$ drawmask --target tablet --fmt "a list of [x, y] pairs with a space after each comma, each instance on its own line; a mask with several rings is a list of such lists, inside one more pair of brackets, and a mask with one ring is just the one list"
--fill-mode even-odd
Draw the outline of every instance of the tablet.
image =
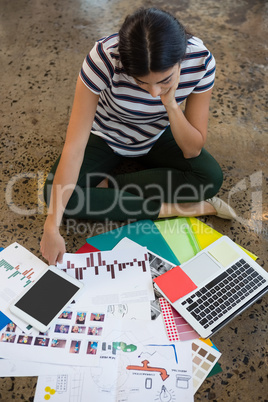
[[54, 266], [49, 266], [47, 270], [21, 295], [12, 302], [9, 308], [12, 313], [26, 322], [41, 332], [47, 331], [52, 322], [73, 299], [83, 287], [83, 283], [65, 273]]

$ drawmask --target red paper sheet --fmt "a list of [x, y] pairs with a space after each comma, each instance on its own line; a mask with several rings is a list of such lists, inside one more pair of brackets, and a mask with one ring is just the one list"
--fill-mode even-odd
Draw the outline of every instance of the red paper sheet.
[[155, 278], [154, 281], [159, 287], [162, 291], [172, 303], [184, 296], [192, 291], [198, 287], [195, 284], [183, 270], [178, 266]]
[[91, 244], [85, 243], [87, 244], [84, 244], [81, 248], [76, 251], [76, 253], [80, 254], [85, 253], [89, 253], [99, 251], [99, 249], [95, 248], [96, 247], [89, 245]]

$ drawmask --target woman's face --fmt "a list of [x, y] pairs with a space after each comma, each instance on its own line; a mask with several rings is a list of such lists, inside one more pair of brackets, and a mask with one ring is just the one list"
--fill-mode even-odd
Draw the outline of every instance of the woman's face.
[[151, 72], [147, 75], [142, 77], [134, 77], [135, 82], [137, 83], [139, 87], [150, 93], [152, 97], [160, 96], [166, 94], [172, 87], [178, 83], [178, 77], [180, 70], [179, 64], [177, 64], [164, 72]]

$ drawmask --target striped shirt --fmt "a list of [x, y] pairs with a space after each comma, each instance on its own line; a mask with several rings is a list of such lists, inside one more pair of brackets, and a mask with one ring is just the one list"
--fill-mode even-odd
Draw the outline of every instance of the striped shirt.
[[[118, 34], [114, 34], [96, 42], [93, 48], [86, 57], [81, 68], [80, 77], [86, 86], [94, 93], [100, 95], [95, 117], [91, 132], [103, 138], [116, 153], [127, 156], [141, 156], [148, 152], [169, 124], [167, 112], [161, 101], [160, 96], [154, 98], [147, 92], [138, 86], [134, 79], [126, 74], [120, 61], [118, 49]], [[199, 38], [193, 37], [188, 41], [186, 56], [181, 64], [180, 81], [175, 94], [177, 103], [181, 104], [191, 93], [202, 93], [213, 87], [215, 76], [215, 59]]]

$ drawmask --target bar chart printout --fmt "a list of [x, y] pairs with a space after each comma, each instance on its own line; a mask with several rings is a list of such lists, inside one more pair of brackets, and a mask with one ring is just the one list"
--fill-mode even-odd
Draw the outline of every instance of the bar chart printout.
[[95, 275], [99, 275], [102, 267], [105, 267], [107, 271], [111, 273], [111, 279], [115, 279], [116, 267], [118, 271], [118, 273], [128, 268], [134, 267], [136, 263], [142, 269], [142, 273], [147, 271], [146, 261], [148, 261], [148, 257], [147, 253], [144, 253], [143, 258], [144, 259], [138, 260], [134, 257], [132, 261], [120, 262], [119, 263], [118, 259], [114, 259], [112, 263], [107, 263], [102, 257], [102, 252], [97, 252], [89, 254], [91, 255], [85, 258], [85, 266], [81, 267], [76, 267], [76, 264], [69, 260], [66, 261], [66, 268], [61, 269], [66, 272], [69, 270], [74, 270], [76, 279], [81, 280], [84, 278], [83, 271], [87, 270], [90, 268], [94, 268]]
[[[137, 300], [139, 295], [143, 301], [154, 299], [154, 295], [147, 251], [145, 247], [138, 246], [127, 250], [105, 251], [81, 254], [64, 254], [63, 263], [57, 265], [63, 271], [88, 285], [87, 288], [91, 296], [95, 296], [99, 295], [106, 296], [106, 301], [109, 294], [109, 303], [131, 302], [128, 296], [130, 296], [129, 292], [132, 292], [133, 302]], [[100, 300], [95, 298], [93, 303], [104, 303]], [[87, 297], [88, 293], [86, 289]]]
[[4, 249], [0, 255], [0, 287], [1, 309], [2, 312], [13, 321], [23, 330], [28, 334], [27, 324], [19, 319], [10, 312], [9, 306], [13, 299], [21, 294], [33, 282], [43, 273], [47, 266], [44, 262], [39, 259], [29, 251], [19, 244], [15, 242]]

